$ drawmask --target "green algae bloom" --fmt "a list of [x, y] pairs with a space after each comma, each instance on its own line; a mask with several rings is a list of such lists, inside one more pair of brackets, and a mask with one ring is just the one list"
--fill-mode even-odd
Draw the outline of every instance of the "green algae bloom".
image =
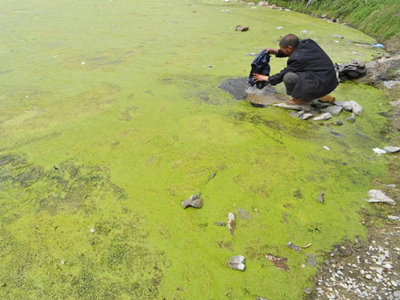
[[[273, 299], [301, 300], [303, 287], [313, 284], [308, 280], [316, 271], [316, 267], [304, 266], [308, 254], [316, 254], [321, 262], [333, 244], [355, 236], [367, 236], [358, 216], [373, 178], [386, 174], [387, 162], [384, 156], [378, 157], [371, 149], [383, 145], [381, 134], [387, 121], [379, 114], [388, 110], [384, 94], [376, 89], [352, 83], [341, 84], [333, 94], [340, 101], [356, 100], [366, 110], [353, 125], [346, 122], [347, 112], [335, 119], [344, 121], [344, 126], [336, 127], [291, 118], [287, 111], [277, 108], [256, 109], [216, 87], [228, 78], [247, 77], [252, 59], [244, 54], [276, 46], [281, 36], [289, 32], [315, 39], [336, 62], [346, 62], [362, 55], [364, 60], [370, 60], [379, 50], [333, 39], [332, 34], [339, 34], [350, 40], [372, 43], [373, 39], [356, 30], [295, 13], [214, 0], [126, 1], [37, 1], [2, 1], [0, 28], [2, 37], [0, 77], [0, 137], [0, 299], [252, 299], [257, 296]], [[204, 208], [183, 210], [180, 202], [201, 191]], [[246, 272], [232, 271], [225, 263], [234, 255], [246, 256]], [[289, 272], [276, 269], [265, 257], [267, 253], [288, 258]], [[238, 216], [234, 237], [225, 227], [215, 226], [214, 222], [226, 222], [229, 211]], [[285, 246], [288, 241], [300, 245], [313, 244], [298, 254]], [[285, 67], [285, 59], [272, 58], [272, 73]], [[316, 197], [322, 190], [325, 194], [325, 205], [318, 204]], [[251, 27], [245, 32], [234, 31], [239, 24]], [[240, 218], [245, 210], [251, 217]]]

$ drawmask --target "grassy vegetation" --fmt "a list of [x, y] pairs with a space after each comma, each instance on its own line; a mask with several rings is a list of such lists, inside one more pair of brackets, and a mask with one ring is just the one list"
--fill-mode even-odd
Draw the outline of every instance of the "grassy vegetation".
[[311, 4], [307, 6], [308, 1], [302, 0], [275, 0], [274, 2], [281, 6], [288, 7], [297, 11], [318, 15], [326, 15], [332, 18], [337, 18], [342, 22], [346, 22], [375, 37], [386, 44], [389, 51], [398, 51], [400, 48], [400, 2], [397, 0], [354, 0], [350, 1], [346, 0], [313, 0]]

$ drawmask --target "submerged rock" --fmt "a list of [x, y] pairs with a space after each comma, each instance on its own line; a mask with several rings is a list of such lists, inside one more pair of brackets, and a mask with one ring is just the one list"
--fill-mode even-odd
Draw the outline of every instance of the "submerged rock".
[[317, 263], [316, 262], [316, 255], [312, 254], [307, 254], [306, 257], [307, 257], [306, 262], [306, 264], [312, 267], [315, 267]]
[[236, 256], [231, 257], [228, 263], [229, 267], [235, 270], [244, 271], [245, 271], [245, 260], [244, 256], [240, 255], [236, 255]]
[[324, 113], [312, 119], [315, 121], [317, 121], [328, 120], [332, 118], [332, 114], [328, 112], [326, 113]]
[[400, 147], [390, 146], [385, 146], [384, 149], [387, 152], [391, 153], [395, 153], [400, 152]]
[[378, 190], [370, 190], [368, 193], [370, 197], [370, 199], [366, 199], [367, 202], [374, 203], [378, 202], [391, 204], [392, 205], [396, 205], [396, 201], [386, 196], [382, 191]]
[[241, 219], [249, 221], [253, 219], [252, 215], [246, 210], [241, 208], [237, 208], [238, 213], [238, 217]]
[[248, 86], [248, 79], [246, 78], [230, 78], [224, 82], [220, 85], [217, 87], [229, 93], [237, 100], [243, 100], [246, 98], [247, 94], [245, 91]]
[[201, 193], [198, 193], [198, 194], [190, 196], [189, 198], [181, 203], [183, 207], [184, 208], [186, 209], [188, 207], [200, 208], [203, 206], [203, 202], [202, 198], [200, 198]]

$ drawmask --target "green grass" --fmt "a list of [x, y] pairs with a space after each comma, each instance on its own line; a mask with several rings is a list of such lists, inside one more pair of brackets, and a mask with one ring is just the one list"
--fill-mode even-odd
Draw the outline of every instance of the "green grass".
[[351, 1], [345, 0], [334, 0], [314, 1], [307, 8], [305, 1], [291, 0], [293, 1], [279, 0], [273, 1], [282, 6], [289, 7], [297, 11], [320, 15], [327, 15], [332, 18], [339, 18], [340, 22], [346, 22], [375, 37], [379, 40], [388, 44], [389, 50], [400, 50], [400, 2], [396, 0], [355, 0]]

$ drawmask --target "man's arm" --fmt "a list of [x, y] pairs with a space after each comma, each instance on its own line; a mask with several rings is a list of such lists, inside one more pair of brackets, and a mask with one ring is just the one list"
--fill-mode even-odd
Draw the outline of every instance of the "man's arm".
[[265, 49], [267, 53], [275, 55], [277, 57], [288, 57], [288, 55], [284, 54], [282, 50], [278, 49], [280, 50], [273, 49], [271, 48], [267, 48]]

